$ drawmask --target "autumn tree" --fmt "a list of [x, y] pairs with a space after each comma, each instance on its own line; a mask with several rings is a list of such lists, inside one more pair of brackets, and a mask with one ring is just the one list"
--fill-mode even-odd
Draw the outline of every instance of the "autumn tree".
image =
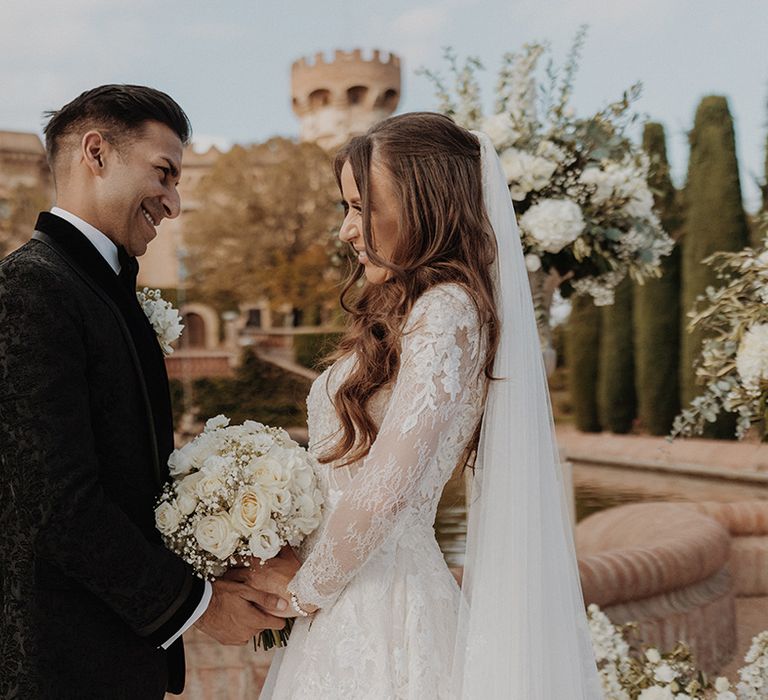
[[275, 306], [288, 303], [317, 321], [317, 309], [334, 302], [338, 294], [339, 268], [333, 262], [337, 248], [336, 230], [342, 219], [338, 192], [329, 156], [315, 144], [294, 142], [283, 138], [274, 138], [264, 143], [245, 147], [236, 146], [220, 157], [210, 172], [204, 177], [195, 193], [198, 208], [190, 214], [185, 236], [192, 289], [196, 296], [207, 299], [228, 298], [238, 301], [253, 301], [264, 298]]

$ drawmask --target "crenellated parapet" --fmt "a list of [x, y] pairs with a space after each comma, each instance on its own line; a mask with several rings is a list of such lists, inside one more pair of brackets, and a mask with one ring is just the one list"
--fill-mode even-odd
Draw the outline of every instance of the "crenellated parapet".
[[351, 51], [336, 50], [330, 60], [321, 52], [310, 58], [302, 58], [293, 63], [291, 71], [292, 109], [301, 121], [301, 139], [307, 141], [314, 141], [328, 150], [338, 147], [352, 136], [363, 132], [378, 121], [392, 114], [399, 103], [401, 92], [401, 66], [399, 57], [375, 49], [368, 58], [359, 48]]

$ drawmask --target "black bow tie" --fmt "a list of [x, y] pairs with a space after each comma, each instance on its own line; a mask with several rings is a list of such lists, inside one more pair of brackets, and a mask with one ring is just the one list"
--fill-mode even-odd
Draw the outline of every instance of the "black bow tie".
[[120, 272], [118, 276], [121, 282], [131, 294], [135, 294], [136, 290], [137, 278], [139, 267], [136, 258], [130, 256], [121, 245], [118, 249], [118, 259], [121, 266]]

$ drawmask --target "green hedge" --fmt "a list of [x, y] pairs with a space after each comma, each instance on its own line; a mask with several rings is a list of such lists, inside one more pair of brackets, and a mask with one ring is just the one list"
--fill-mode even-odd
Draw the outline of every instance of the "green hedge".
[[[635, 285], [634, 296], [635, 385], [638, 402], [638, 414], [641, 428], [653, 435], [668, 435], [680, 407], [679, 383], [680, 333], [680, 249], [677, 245], [672, 253], [661, 261], [662, 277], [647, 280], [643, 285]], [[665, 231], [676, 240], [682, 223], [681, 204], [670, 178], [664, 129], [661, 124], [651, 122], [645, 125], [642, 146], [651, 159], [648, 183], [654, 194], [655, 206]]]
[[598, 412], [597, 395], [596, 391], [598, 371], [601, 317], [600, 309], [594, 306], [590, 297], [574, 296], [572, 300], [572, 309], [565, 333], [566, 359], [569, 372], [569, 383], [575, 426], [583, 432], [600, 432], [601, 428]]
[[598, 375], [598, 409], [600, 424], [612, 432], [621, 434], [630, 432], [636, 415], [636, 396], [634, 382], [633, 315], [633, 284], [630, 278], [625, 278], [616, 289], [614, 305], [601, 307], [601, 330]]
[[[726, 98], [717, 96], [708, 96], [702, 100], [697, 110], [694, 127], [690, 134], [691, 148], [687, 182], [685, 191], [686, 217], [682, 242], [682, 322], [684, 327], [681, 336], [681, 399], [684, 406], [703, 391], [696, 381], [695, 366], [702, 344], [702, 334], [698, 331], [689, 334], [685, 328], [689, 319], [685, 315], [693, 306], [698, 295], [703, 294], [707, 286], [720, 286], [714, 270], [701, 262], [716, 251], [739, 251], [749, 244], [749, 235], [746, 217], [743, 208], [733, 125]], [[733, 420], [722, 420], [706, 432], [709, 437], [732, 437]]]
[[324, 358], [332, 352], [344, 333], [341, 332], [298, 334], [294, 336], [293, 342], [296, 362], [307, 368], [312, 369], [320, 370], [325, 368]]
[[[191, 394], [186, 403], [195, 407], [196, 418], [203, 421], [220, 413], [227, 415], [235, 425], [249, 419], [284, 428], [306, 425], [306, 400], [311, 384], [310, 380], [295, 375], [258, 358], [252, 351], [247, 350], [234, 378], [205, 378], [194, 380], [191, 384]], [[177, 422], [183, 409], [182, 400], [183, 385], [175, 379], [171, 384], [175, 422]]]

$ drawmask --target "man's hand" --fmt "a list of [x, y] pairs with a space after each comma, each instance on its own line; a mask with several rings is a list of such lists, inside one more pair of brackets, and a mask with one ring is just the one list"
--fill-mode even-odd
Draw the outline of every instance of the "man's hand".
[[264, 612], [261, 608], [276, 608], [279, 600], [271, 594], [256, 590], [246, 584], [227, 580], [217, 580], [212, 583], [212, 597], [206, 612], [196, 621], [195, 626], [222, 644], [231, 645], [243, 645], [266, 629], [282, 629], [285, 624], [284, 620]]
[[[268, 612], [278, 617], [295, 617], [296, 613], [290, 605], [290, 594], [287, 589], [288, 583], [293, 579], [301, 564], [290, 546], [285, 546], [277, 556], [260, 564], [257, 559], [252, 559], [249, 567], [230, 569], [225, 575], [226, 579], [247, 584], [260, 593], [269, 597], [275, 596], [275, 599], [286, 603], [286, 608], [282, 609], [276, 605], [264, 607]], [[315, 608], [311, 606], [304, 606], [307, 612], [314, 612]]]

